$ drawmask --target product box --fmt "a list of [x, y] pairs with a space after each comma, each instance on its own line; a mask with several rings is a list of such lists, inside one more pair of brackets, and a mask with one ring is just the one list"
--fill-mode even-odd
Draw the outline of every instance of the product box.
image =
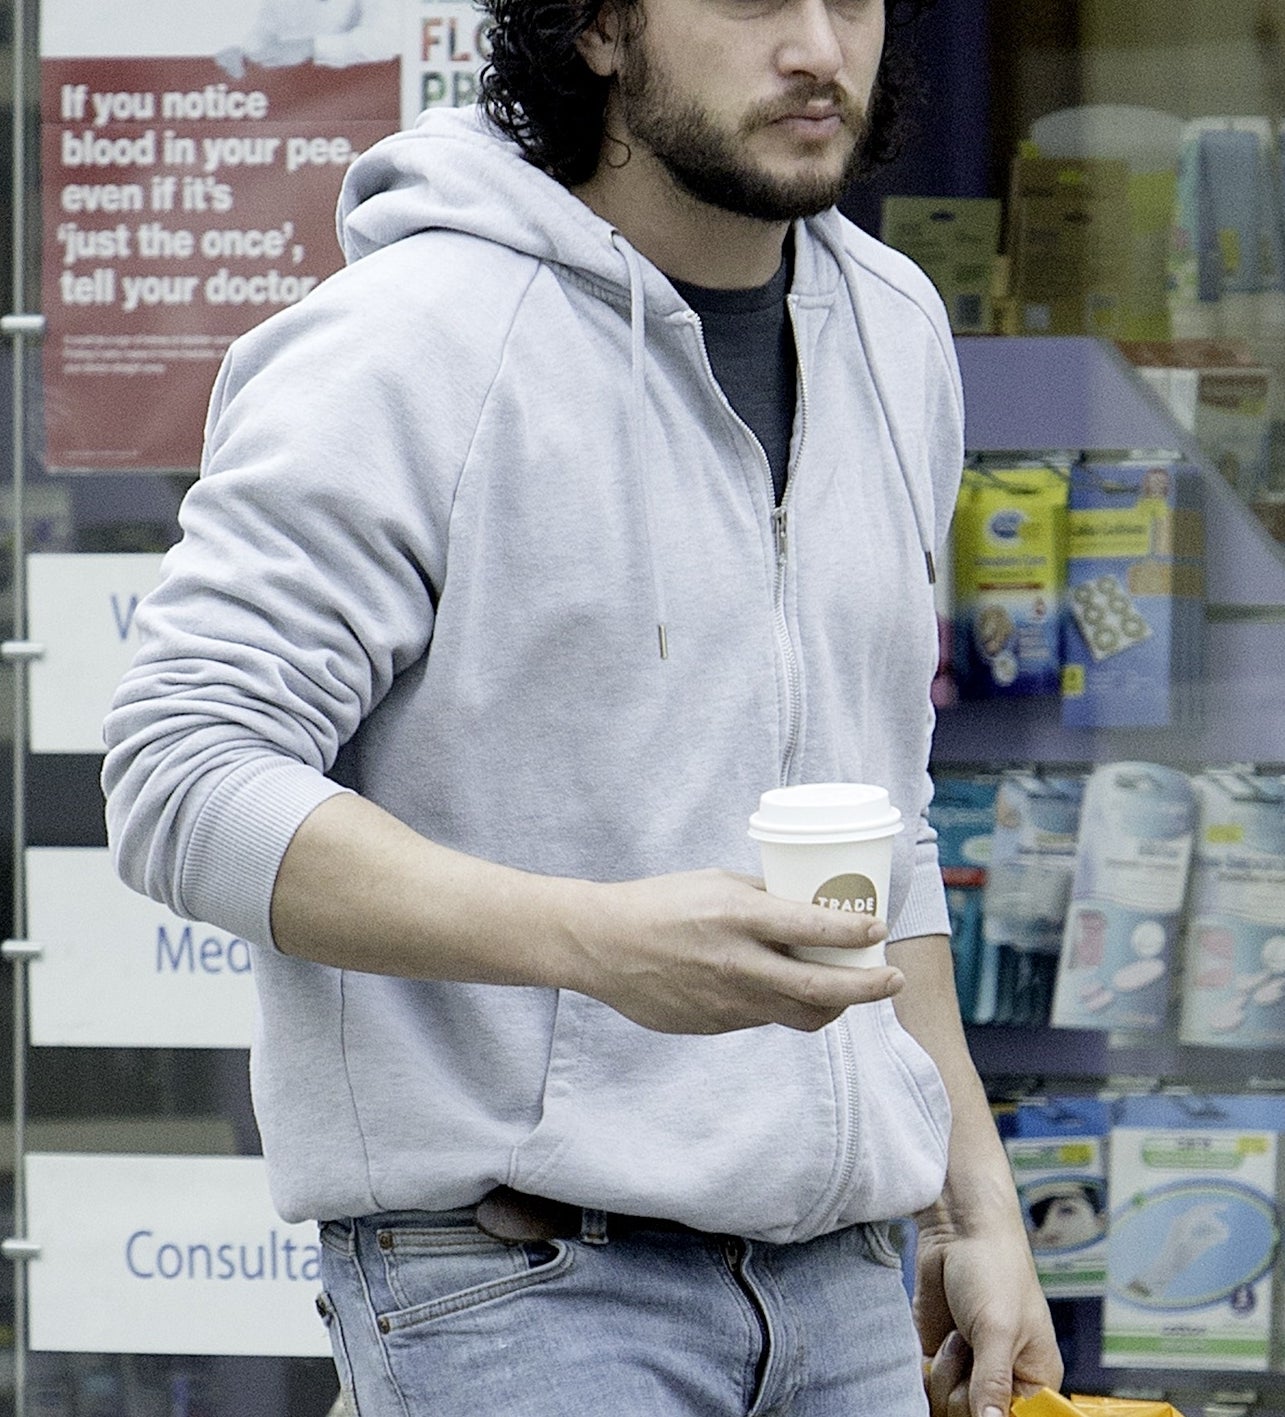
[[1269, 120], [1262, 116], [1209, 116], [1190, 121], [1184, 129], [1178, 163], [1177, 199], [1170, 262], [1170, 283], [1175, 306], [1215, 302], [1227, 294], [1254, 293], [1279, 286], [1282, 262], [1278, 180], [1271, 170], [1274, 143]]
[[1133, 258], [1129, 166], [1120, 160], [1047, 158], [1023, 153], [1014, 160], [1011, 179], [1007, 239], [1010, 289], [1005, 334], [1087, 334], [1114, 338], [1125, 333], [1125, 312], [1129, 299]]
[[1196, 468], [1180, 461], [1158, 459], [1111, 463], [1084, 461], [1071, 468], [1067, 532], [1068, 558], [1062, 670], [1063, 725], [1074, 728], [1168, 727], [1195, 720], [1203, 657], [1204, 601], [1204, 529], [1200, 475]]
[[1191, 1125], [1171, 1128], [1115, 1127], [1110, 1138], [1109, 1182], [1112, 1205], [1108, 1236], [1107, 1287], [1103, 1318], [1103, 1366], [1108, 1367], [1266, 1371], [1269, 1366], [1272, 1339], [1273, 1265], [1277, 1242], [1277, 1132]]
[[1186, 1043], [1243, 1048], [1280, 1048], [1285, 1045], [1285, 778], [1228, 770], [1209, 770], [1194, 778], [1199, 814], [1185, 933], [1180, 1037]]
[[1095, 1297], [1104, 1294], [1108, 1206], [1105, 1143], [1111, 1126], [1106, 1105], [1095, 1098], [1069, 1097], [1024, 1101], [1018, 1106], [1004, 1139], [1037, 1271], [1043, 1290], [1049, 1298]]
[[945, 304], [953, 332], [961, 334], [987, 334], [993, 329], [992, 286], [1001, 228], [1001, 203], [995, 199], [892, 196], [883, 199], [881, 238], [916, 261], [934, 283]]
[[980, 774], [964, 776], [934, 775], [934, 794], [929, 810], [929, 823], [937, 833], [937, 849], [950, 919], [955, 983], [962, 1016], [968, 1023], [974, 1020], [983, 949], [982, 904], [991, 856], [999, 776]]
[[959, 693], [966, 698], [1011, 697], [1057, 692], [1061, 677], [1061, 607], [1066, 572], [1067, 480], [1064, 470], [1046, 465], [995, 467], [980, 465], [965, 470], [952, 530], [955, 636], [954, 667]]
[[1079, 777], [1038, 775], [1013, 770], [1003, 773], [998, 789], [990, 864], [982, 897], [982, 949], [973, 1008], [975, 1022], [1034, 1026], [1047, 1022], [1073, 874], [1083, 783]]
[[1157, 764], [1125, 762], [1105, 765], [1092, 771], [1085, 789], [1068, 911], [1066, 915], [1052, 1011], [1052, 1024], [1062, 1027], [1145, 1030], [1162, 1028], [1168, 1015], [1181, 914], [1185, 898], [1196, 820], [1196, 800], [1188, 775]]
[[1120, 350], [1161, 398], [1182, 427], [1196, 436], [1217, 471], [1245, 498], [1251, 501], [1267, 483], [1270, 442], [1270, 410], [1273, 387], [1273, 371], [1257, 363], [1247, 345], [1240, 341], [1186, 339], [1169, 341], [1121, 341]]

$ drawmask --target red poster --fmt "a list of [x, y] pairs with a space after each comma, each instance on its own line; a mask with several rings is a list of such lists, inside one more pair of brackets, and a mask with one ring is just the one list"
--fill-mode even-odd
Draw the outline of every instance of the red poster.
[[42, 64], [43, 308], [48, 324], [43, 358], [48, 465], [51, 470], [194, 470], [198, 464], [206, 405], [220, 359], [232, 338], [297, 300], [341, 264], [333, 217], [340, 184], [351, 158], [399, 125], [399, 60], [329, 67], [309, 62], [270, 68], [244, 62], [237, 77], [212, 57], [46, 58]]

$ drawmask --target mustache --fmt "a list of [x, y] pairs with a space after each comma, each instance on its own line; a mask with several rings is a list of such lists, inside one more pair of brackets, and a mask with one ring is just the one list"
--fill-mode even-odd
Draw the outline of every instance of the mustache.
[[758, 104], [746, 115], [743, 127], [748, 128], [763, 126], [791, 116], [812, 105], [824, 105], [835, 110], [845, 126], [858, 132], [864, 131], [869, 122], [865, 106], [847, 90], [836, 83], [797, 82], [785, 95]]

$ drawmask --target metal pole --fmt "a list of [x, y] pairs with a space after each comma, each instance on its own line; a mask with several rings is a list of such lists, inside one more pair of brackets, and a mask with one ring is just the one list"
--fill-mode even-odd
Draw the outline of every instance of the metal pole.
[[[25, 508], [27, 353], [32, 322], [27, 319], [27, 0], [15, 0], [13, 14], [12, 83], [13, 87], [12, 192], [12, 434], [13, 527], [12, 532], [13, 640], [24, 641], [27, 631]], [[27, 1200], [25, 1174], [27, 1102], [27, 1002], [28, 966], [25, 957], [13, 958], [13, 1235], [16, 1241], [12, 1255], [14, 1286], [14, 1417], [26, 1417], [28, 1318], [28, 1258], [20, 1252], [27, 1241]], [[26, 842], [28, 659], [23, 654], [11, 657], [14, 686], [14, 712], [12, 762], [13, 818], [13, 938], [19, 942], [25, 940], [27, 928], [25, 861]]]

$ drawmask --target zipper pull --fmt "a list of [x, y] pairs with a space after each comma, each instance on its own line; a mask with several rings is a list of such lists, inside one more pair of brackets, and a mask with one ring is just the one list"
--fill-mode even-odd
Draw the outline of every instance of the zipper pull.
[[776, 554], [779, 562], [784, 564], [787, 554], [787, 511], [783, 505], [775, 508], [772, 514], [772, 519], [775, 532]]

